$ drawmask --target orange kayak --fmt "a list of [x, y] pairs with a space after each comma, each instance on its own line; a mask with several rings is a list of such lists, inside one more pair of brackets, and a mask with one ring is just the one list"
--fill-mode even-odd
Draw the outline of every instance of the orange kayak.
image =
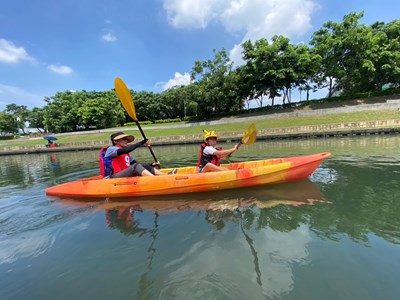
[[[328, 152], [303, 156], [240, 162], [222, 165], [230, 169], [226, 171], [202, 173], [197, 173], [197, 167], [183, 167], [177, 169], [177, 173], [173, 175], [132, 177], [125, 178], [105, 179], [100, 176], [96, 176], [70, 182], [51, 187], [46, 190], [46, 195], [78, 198], [121, 197], [130, 197], [164, 195], [211, 191], [246, 187], [294, 181], [304, 179], [308, 177], [316, 170], [323, 160], [332, 154]], [[161, 169], [162, 172], [168, 173], [171, 169]]]

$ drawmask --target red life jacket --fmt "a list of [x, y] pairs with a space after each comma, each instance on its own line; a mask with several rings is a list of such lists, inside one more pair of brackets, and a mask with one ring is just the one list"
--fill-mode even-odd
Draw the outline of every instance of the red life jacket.
[[130, 157], [129, 153], [123, 154], [116, 157], [110, 158], [105, 158], [105, 154], [107, 150], [108, 146], [101, 148], [99, 156], [100, 172], [101, 175], [105, 177], [121, 171], [129, 167], [130, 165]]
[[114, 170], [115, 173], [117, 173], [123, 170], [124, 170], [130, 166], [130, 156], [127, 152], [126, 154], [119, 155], [116, 157], [112, 158], [112, 166]]
[[[201, 144], [201, 148], [199, 154], [198, 162], [197, 166], [200, 168], [203, 168], [206, 164], [210, 162], [215, 165], [219, 166], [220, 164], [220, 160], [221, 158], [215, 155], [205, 155], [203, 151], [204, 151], [204, 149], [207, 145], [208, 144], [204, 142]], [[214, 148], [219, 151], [222, 150], [222, 147], [217, 147], [219, 148]]]

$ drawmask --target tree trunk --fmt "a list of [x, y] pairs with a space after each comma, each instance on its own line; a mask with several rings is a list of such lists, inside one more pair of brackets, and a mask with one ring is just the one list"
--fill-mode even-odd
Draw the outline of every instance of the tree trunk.
[[329, 89], [328, 98], [332, 97], [332, 93], [333, 85], [332, 87], [333, 83], [333, 80], [330, 76], [329, 81]]

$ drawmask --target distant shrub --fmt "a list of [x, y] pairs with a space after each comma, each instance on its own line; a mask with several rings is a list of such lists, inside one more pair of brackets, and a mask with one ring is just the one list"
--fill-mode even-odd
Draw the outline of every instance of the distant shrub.
[[206, 116], [188, 116], [184, 117], [184, 119], [182, 120], [190, 122], [195, 122], [207, 120], [216, 116], [212, 115], [213, 116], [209, 115], [208, 115]]
[[18, 136], [10, 135], [6, 135], [4, 136], [0, 136], [0, 140], [11, 140], [15, 138], [18, 138]]
[[[127, 123], [126, 123], [122, 126], [125, 127], [131, 127], [136, 126], [136, 122], [129, 122]], [[140, 123], [139, 121], [140, 125], [149, 125], [154, 123], [150, 121], [140, 121]]]
[[157, 120], [155, 122], [156, 124], [167, 123], [181, 122], [181, 119], [177, 118], [173, 119], [169, 119]]

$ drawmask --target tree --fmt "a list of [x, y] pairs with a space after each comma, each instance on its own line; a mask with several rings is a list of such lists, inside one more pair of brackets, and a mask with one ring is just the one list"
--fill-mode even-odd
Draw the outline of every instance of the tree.
[[16, 129], [16, 124], [13, 115], [4, 112], [0, 112], [0, 132], [2, 136], [14, 133]]
[[310, 43], [314, 48], [315, 53], [321, 57], [321, 70], [318, 82], [320, 87], [329, 86], [329, 97], [333, 95], [334, 89], [344, 94], [353, 94], [359, 92], [364, 92], [374, 90], [380, 90], [383, 84], [390, 82], [398, 82], [400, 71], [399, 31], [400, 27], [399, 21], [392, 22], [386, 26], [382, 23], [378, 22], [371, 26], [359, 23], [364, 14], [363, 12], [359, 13], [353, 12], [343, 17], [343, 23], [338, 23], [330, 21], [324, 24], [323, 28], [314, 33]]
[[66, 91], [64, 92], [59, 92], [54, 96], [50, 98], [44, 98], [47, 105], [44, 110], [44, 124], [47, 130], [51, 132], [67, 132], [76, 130], [77, 126], [81, 125], [81, 121], [78, 116], [78, 110], [82, 105], [85, 99], [86, 91], [76, 92]]
[[135, 101], [135, 106], [137, 113], [138, 117], [140, 116], [141, 120], [148, 120], [153, 122], [166, 116], [165, 111], [168, 111], [168, 106], [161, 101], [164, 98], [160, 94], [156, 94], [152, 92], [142, 91], [137, 93], [136, 92]]
[[43, 122], [46, 129], [52, 132], [64, 132], [73, 131], [78, 128], [87, 127], [103, 128], [110, 127], [125, 123], [125, 119], [124, 111], [116, 96], [114, 91], [97, 92], [93, 91], [92, 92], [82, 91], [75, 92], [65, 91], [67, 92], [58, 93], [54, 96], [50, 98], [45, 98], [47, 105], [44, 109], [44, 118]]
[[162, 111], [163, 115], [167, 118], [176, 118], [180, 117], [185, 116], [185, 109], [188, 86], [175, 86], [162, 92], [160, 100], [165, 106], [165, 110]]
[[118, 105], [115, 100], [106, 97], [106, 93], [101, 93], [104, 95], [100, 95], [96, 98], [90, 98], [86, 100], [78, 110], [77, 115], [81, 121], [81, 125], [85, 128], [96, 128], [101, 129], [110, 127], [114, 127], [118, 124], [123, 123], [124, 115], [121, 105]]
[[264, 38], [257, 40], [254, 44], [250, 41], [243, 42], [243, 57], [246, 62], [242, 72], [249, 97], [255, 99], [259, 99], [260, 106], [262, 106], [262, 100], [264, 96], [271, 98], [273, 106], [275, 97], [280, 95], [279, 90], [285, 92], [285, 88], [290, 88], [293, 82], [295, 75], [293, 69], [293, 53], [294, 46], [290, 45], [288, 38], [281, 36], [274, 36], [271, 44]]
[[381, 90], [384, 84], [390, 84], [393, 86], [399, 86], [400, 84], [400, 20], [395, 20], [385, 25], [383, 22], [376, 22], [371, 26], [373, 35], [375, 39], [375, 43], [379, 46], [369, 48], [370, 54], [374, 59], [374, 68], [375, 70], [372, 75], [373, 87], [376, 89]]
[[197, 81], [196, 98], [200, 115], [206, 115], [212, 113], [225, 112], [234, 111], [236, 107], [242, 108], [243, 104], [243, 101], [237, 97], [232, 97], [231, 89], [233, 88], [232, 83], [236, 81], [235, 75], [229, 76], [232, 72], [232, 66], [233, 64], [230, 60], [225, 49], [220, 50], [222, 51], [217, 52], [214, 50], [215, 55], [213, 60], [201, 61], [195, 61], [195, 64], [192, 69], [191, 79]]
[[323, 24], [323, 28], [316, 31], [312, 36], [310, 43], [314, 47], [313, 51], [321, 57], [321, 66], [319, 74], [317, 78], [317, 83], [319, 88], [323, 88], [328, 87], [328, 97], [331, 97], [333, 95], [335, 80], [344, 76], [343, 70], [341, 66], [342, 49], [340, 49], [340, 43], [338, 40], [337, 35], [334, 34], [336, 23], [330, 21]]
[[294, 66], [296, 74], [293, 84], [301, 91], [303, 90], [306, 91], [306, 100], [309, 101], [309, 94], [310, 90], [316, 91], [317, 87], [316, 83], [319, 70], [320, 70], [321, 58], [318, 54], [316, 54], [306, 45], [302, 44], [295, 47], [296, 57], [296, 61]]
[[26, 106], [22, 105], [11, 104], [7, 104], [5, 109], [4, 112], [10, 115], [11, 115], [14, 120], [14, 125], [15, 123], [18, 127], [19, 130], [20, 128], [25, 135], [25, 122], [28, 121], [28, 117], [30, 113]]
[[44, 124], [44, 109], [34, 107], [36, 108], [33, 108], [29, 115], [28, 120], [30, 124], [30, 126], [35, 128], [39, 130], [39, 132], [43, 132]]

